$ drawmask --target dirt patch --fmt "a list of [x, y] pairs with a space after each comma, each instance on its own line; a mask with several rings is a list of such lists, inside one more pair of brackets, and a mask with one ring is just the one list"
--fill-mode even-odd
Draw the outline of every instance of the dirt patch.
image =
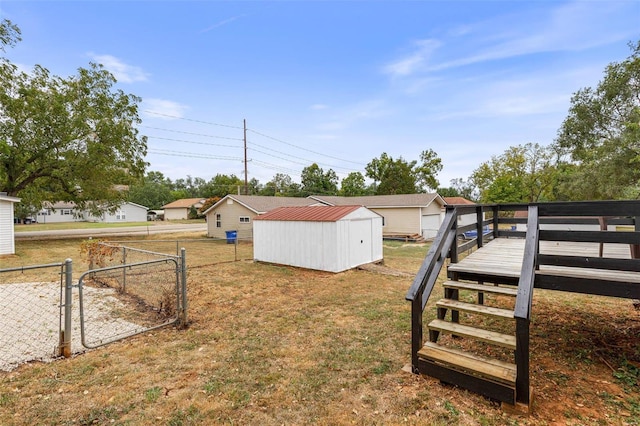
[[[0, 347], [4, 349], [0, 354], [0, 371], [10, 371], [22, 364], [32, 361], [50, 362], [57, 358], [59, 342], [60, 318], [60, 283], [21, 283], [0, 285], [0, 312], [4, 318], [0, 325]], [[115, 295], [114, 289], [99, 289], [87, 287], [84, 290], [84, 302], [91, 319], [89, 327], [91, 341], [96, 342], [112, 338], [118, 335], [140, 329], [141, 325], [115, 317], [113, 311], [126, 308]], [[79, 353], [86, 351], [81, 342], [79, 300], [76, 290], [73, 297], [72, 324], [72, 352]]]

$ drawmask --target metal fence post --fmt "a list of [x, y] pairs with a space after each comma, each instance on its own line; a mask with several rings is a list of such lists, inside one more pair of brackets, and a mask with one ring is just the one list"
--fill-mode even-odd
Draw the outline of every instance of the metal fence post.
[[180, 277], [181, 285], [182, 311], [182, 325], [186, 326], [188, 321], [187, 308], [188, 304], [187, 299], [187, 276], [186, 253], [186, 249], [182, 247], [181, 252], [181, 279]]
[[72, 270], [72, 259], [66, 259], [64, 269], [65, 279], [64, 324], [64, 330], [61, 330], [61, 338], [60, 353], [66, 358], [71, 357], [71, 326], [72, 304], [72, 285], [73, 281]]
[[[126, 267], [123, 268], [122, 287], [122, 292], [125, 293], [126, 291]], [[126, 257], [127, 256], [126, 247], [123, 246], [123, 257], [122, 264], [125, 265], [127, 260]]]

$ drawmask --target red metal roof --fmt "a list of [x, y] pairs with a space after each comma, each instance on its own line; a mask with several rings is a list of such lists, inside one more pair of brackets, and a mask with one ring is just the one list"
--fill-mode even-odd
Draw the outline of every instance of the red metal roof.
[[338, 221], [350, 213], [362, 207], [363, 206], [315, 206], [293, 207], [281, 207], [259, 216], [255, 217], [254, 220], [294, 221], [306, 221], [333, 222]]

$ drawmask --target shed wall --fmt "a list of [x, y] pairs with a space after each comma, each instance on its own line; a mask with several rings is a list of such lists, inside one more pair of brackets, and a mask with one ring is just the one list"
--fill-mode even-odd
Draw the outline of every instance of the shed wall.
[[344, 271], [366, 263], [382, 260], [383, 256], [382, 239], [382, 218], [363, 207], [335, 222], [258, 220], [253, 224], [254, 240], [254, 260], [334, 272]]
[[14, 224], [13, 203], [9, 201], [0, 200], [0, 255], [5, 254], [15, 254], [14, 233]]
[[334, 272], [341, 271], [338, 259], [342, 254], [337, 248], [337, 229], [336, 222], [277, 221], [257, 221], [253, 224], [254, 240], [254, 260]]

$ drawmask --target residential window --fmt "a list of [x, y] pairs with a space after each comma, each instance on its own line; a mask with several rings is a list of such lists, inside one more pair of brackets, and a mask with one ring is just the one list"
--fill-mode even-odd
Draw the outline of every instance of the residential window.
[[116, 220], [124, 220], [126, 219], [126, 215], [124, 211], [118, 211], [116, 214]]
[[61, 215], [70, 215], [72, 214], [71, 210], [67, 209], [63, 209], [62, 211], [61, 209]]
[[241, 224], [242, 223], [249, 223], [250, 221], [250, 217], [246, 216], [242, 216], [239, 219]]
[[221, 214], [216, 214], [216, 226], [217, 228], [221, 228], [222, 227], [221, 218]]

